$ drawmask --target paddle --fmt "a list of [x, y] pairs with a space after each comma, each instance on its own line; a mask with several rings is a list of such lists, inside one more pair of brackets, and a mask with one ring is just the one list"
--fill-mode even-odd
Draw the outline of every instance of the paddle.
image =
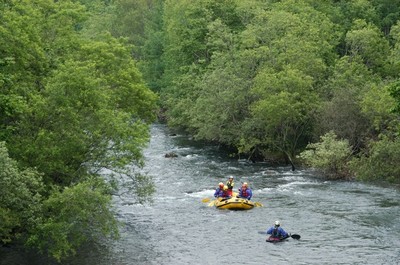
[[[211, 199], [209, 198], [205, 198], [201, 200], [203, 203], [206, 203], [211, 201]], [[221, 200], [221, 201], [229, 199], [230, 198], [226, 198], [218, 197], [219, 198], [215, 200]]]
[[293, 234], [293, 236], [291, 233], [290, 237], [294, 238], [292, 239], [297, 239], [297, 240], [301, 238], [301, 236], [297, 234]]
[[214, 206], [214, 205], [217, 200], [212, 200], [209, 198], [206, 198], [202, 199], [202, 202], [205, 203], [210, 203], [208, 205], [209, 207]]
[[207, 205], [210, 207], [214, 206], [216, 201], [218, 200], [213, 200]]
[[220, 197], [216, 198], [218, 199], [212, 200], [211, 201], [210, 200], [210, 199], [207, 198], [202, 200], [204, 202], [208, 202], [206, 201], [204, 200], [208, 199], [209, 202], [210, 201], [210, 203], [207, 205], [210, 207], [214, 206], [217, 201], [221, 201], [223, 199]]
[[208, 202], [212, 199], [208, 198], [205, 198], [201, 200], [203, 201], [201, 202], [206, 203]]

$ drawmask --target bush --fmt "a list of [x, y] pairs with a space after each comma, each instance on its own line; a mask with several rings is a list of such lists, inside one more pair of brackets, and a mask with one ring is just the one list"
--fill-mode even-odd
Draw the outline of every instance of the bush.
[[74, 186], [67, 187], [62, 191], [54, 191], [44, 203], [44, 212], [43, 222], [36, 227], [29, 239], [28, 244], [37, 248], [42, 252], [46, 252], [57, 260], [60, 261], [65, 258], [76, 253], [80, 246], [89, 241], [97, 241], [105, 237], [118, 238], [118, 223], [111, 208], [111, 196], [106, 193], [107, 187], [99, 180], [92, 179], [86, 182], [80, 183]]
[[334, 132], [330, 132], [321, 137], [321, 141], [317, 143], [308, 144], [305, 151], [302, 152], [299, 156], [306, 164], [320, 171], [327, 177], [331, 179], [341, 179], [350, 177], [347, 165], [352, 152], [349, 144], [347, 140], [338, 140]]
[[398, 164], [400, 160], [400, 138], [390, 139], [384, 136], [381, 140], [372, 142], [370, 144], [367, 152], [358, 158], [354, 158], [350, 163], [350, 167], [357, 179], [370, 181], [375, 180], [383, 180], [395, 183], [400, 183], [400, 168]]
[[32, 169], [28, 169], [22, 170], [18, 167], [17, 162], [9, 157], [8, 151], [4, 142], [0, 142], [0, 228], [0, 244], [10, 243], [16, 238], [24, 234], [38, 223], [40, 219], [41, 203], [42, 197], [40, 194], [43, 190], [42, 176], [36, 170]]

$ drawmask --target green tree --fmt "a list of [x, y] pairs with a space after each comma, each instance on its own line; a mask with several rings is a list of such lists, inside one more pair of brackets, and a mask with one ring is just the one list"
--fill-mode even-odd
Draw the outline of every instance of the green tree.
[[366, 94], [370, 87], [380, 84], [380, 80], [379, 76], [375, 75], [363, 64], [359, 58], [354, 58], [344, 57], [337, 61], [331, 76], [325, 83], [325, 92], [324, 97], [326, 100], [323, 104], [318, 120], [318, 134], [324, 134], [330, 131], [334, 131], [339, 138], [348, 140], [351, 146], [356, 149], [364, 146], [369, 135], [369, 131], [373, 126], [370, 119], [362, 110], [362, 102]]
[[371, 2], [374, 6], [376, 10], [377, 16], [378, 14], [380, 20], [376, 21], [380, 28], [385, 34], [386, 35], [388, 35], [392, 26], [397, 23], [400, 17], [400, 1], [398, 0], [371, 0]]
[[[51, 1], [47, 0], [29, 1], [9, 1], [0, 3], [0, 138], [6, 142], [0, 146], [0, 160], [2, 171], [0, 175], [0, 241], [7, 243], [18, 237], [24, 244], [29, 237], [29, 243], [60, 260], [73, 253], [85, 242], [109, 235], [116, 235], [116, 223], [111, 207], [111, 199], [108, 185], [98, 172], [105, 167], [128, 174], [140, 197], [144, 191], [152, 192], [152, 186], [148, 178], [129, 171], [125, 165], [134, 163], [140, 167], [143, 163], [141, 150], [147, 144], [149, 137], [149, 124], [154, 121], [157, 96], [147, 88], [137, 67], [131, 56], [131, 48], [122, 40], [118, 40], [107, 34], [95, 34], [95, 27], [83, 31], [87, 17], [93, 18], [93, 10], [99, 10], [99, 1]], [[106, 29], [102, 24], [99, 29]]]
[[162, 91], [162, 98], [167, 109], [167, 116], [172, 125], [184, 127], [190, 127], [190, 110], [201, 91], [198, 90], [199, 84], [203, 78], [205, 70], [212, 60], [214, 46], [212, 47], [214, 39], [215, 23], [222, 25], [221, 32], [227, 32], [235, 30], [242, 27], [240, 17], [235, 13], [236, 1], [232, 0], [218, 1], [195, 1], [181, 0], [179, 1], [166, 1], [164, 12], [165, 51], [163, 55], [163, 59], [165, 70], [163, 77], [163, 81], [164, 87]]
[[208, 72], [205, 78], [199, 87], [199, 95], [194, 105], [191, 109], [190, 124], [194, 130], [195, 138], [218, 142], [232, 146], [237, 146], [239, 142], [241, 134], [241, 124], [246, 117], [248, 117], [249, 97], [251, 95], [248, 94], [249, 84], [246, 79], [238, 75], [238, 71], [237, 66], [233, 66], [233, 62], [228, 62], [221, 68], [217, 68], [212, 72]]
[[196, 97], [195, 82], [198, 78], [199, 71], [204, 67], [199, 62], [209, 61], [205, 43], [208, 22], [210, 18], [210, 14], [204, 7], [204, 1], [198, 1], [194, 4], [187, 0], [181, 0], [179, 1], [166, 1], [164, 9], [164, 48], [163, 59], [165, 70], [163, 74], [162, 81], [164, 86], [161, 97], [164, 106], [167, 110], [166, 114], [169, 119], [169, 124], [172, 125], [185, 127], [189, 122], [188, 108], [193, 105], [193, 101]]
[[60, 1], [56, 3], [46, 0], [33, 1], [11, 1], [0, 5], [1, 14], [0, 25], [0, 112], [0, 136], [3, 140], [12, 139], [13, 132], [19, 123], [19, 119], [23, 118], [25, 114], [31, 111], [31, 102], [37, 98], [44, 85], [44, 79], [62, 60], [63, 55], [73, 52], [77, 46], [76, 39], [78, 25], [85, 19], [84, 6], [68, 1]]
[[0, 243], [10, 243], [14, 238], [26, 237], [26, 231], [34, 228], [40, 222], [41, 216], [41, 204], [42, 198], [41, 194], [44, 190], [44, 186], [42, 182], [42, 176], [35, 169], [28, 169], [22, 170], [18, 167], [17, 162], [9, 157], [7, 149], [4, 142], [0, 142], [0, 224]]
[[253, 75], [251, 95], [251, 114], [243, 123], [239, 151], [244, 152], [251, 152], [257, 150], [265, 155], [269, 153], [282, 153], [293, 165], [296, 152], [302, 149], [310, 139], [313, 131], [315, 116], [319, 108], [319, 100], [320, 86], [328, 73], [327, 65], [333, 61], [335, 57], [333, 49], [338, 40], [335, 28], [326, 15], [315, 10], [312, 6], [305, 3], [294, 5], [292, 1], [283, 1], [275, 4], [271, 10], [259, 12], [241, 35], [241, 49], [251, 49], [257, 56], [257, 66], [253, 69]]
[[340, 19], [342, 20], [337, 22], [344, 26], [343, 27], [345, 32], [350, 29], [354, 21], [359, 19], [367, 21], [369, 23], [375, 23], [380, 20], [377, 13], [372, 1], [368, 0], [360, 0], [352, 1], [340, 0], [337, 4], [340, 8]]
[[348, 48], [348, 53], [351, 57], [358, 56], [362, 59], [365, 65], [370, 69], [383, 75], [386, 73], [386, 65], [390, 50], [389, 43], [383, 36], [379, 29], [374, 24], [368, 24], [362, 20], [356, 20], [351, 30], [346, 33], [346, 44]]
[[111, 205], [111, 195], [105, 195], [108, 191], [101, 182], [94, 180], [89, 180], [70, 187], [66, 187], [62, 192], [54, 191], [48, 199], [44, 201], [43, 208], [43, 219], [41, 223], [36, 226], [28, 240], [28, 244], [39, 248], [42, 252], [46, 252], [59, 261], [70, 255], [74, 255], [76, 251], [83, 243], [91, 241], [97, 241], [105, 236], [110, 236], [114, 238], [118, 237], [118, 226], [113, 213]]
[[252, 49], [263, 56], [264, 60], [260, 62], [260, 67], [269, 67], [280, 71], [289, 64], [292, 68], [300, 69], [306, 74], [314, 78], [314, 83], [322, 82], [326, 76], [327, 72], [327, 65], [333, 62], [336, 56], [334, 53], [334, 47], [338, 44], [339, 37], [333, 24], [329, 20], [327, 16], [317, 11], [305, 3], [297, 5], [294, 11], [290, 0], [283, 3], [279, 3], [270, 11], [259, 12], [252, 21], [240, 35], [242, 44], [240, 49]]
[[242, 137], [243, 151], [249, 151], [249, 149], [257, 148], [266, 151], [282, 152], [294, 167], [294, 159], [297, 152], [310, 140], [314, 118], [319, 102], [318, 97], [312, 87], [312, 78], [297, 70], [288, 68], [281, 72], [277, 73], [265, 71], [259, 74], [256, 79], [255, 85], [252, 91], [254, 95], [258, 100], [254, 102], [251, 108], [251, 112], [252, 116], [245, 122], [246, 129]]
[[17, 135], [9, 142], [15, 157], [26, 165], [33, 165], [46, 175], [47, 181], [68, 185], [78, 181], [90, 171], [103, 167], [121, 169], [128, 163], [137, 162], [141, 164], [141, 149], [146, 145], [148, 138], [148, 123], [153, 121], [156, 96], [144, 86], [142, 79], [129, 55], [129, 50], [109, 36], [107, 42], [92, 42], [82, 46], [80, 52], [76, 54], [48, 78], [45, 88], [41, 93], [41, 97], [35, 98], [32, 112], [20, 124]]
[[[36, 90], [41, 83], [41, 78], [48, 66], [48, 62], [43, 48], [44, 44], [41, 38], [41, 29], [39, 26], [43, 20], [43, 16], [38, 9], [34, 8], [29, 1], [11, 1], [7, 3], [3, 1], [0, 5], [0, 132], [0, 140], [6, 140], [11, 136], [20, 116], [27, 111], [29, 98], [34, 95]], [[38, 5], [45, 5], [45, 1], [38, 1]]]
[[150, 9], [150, 13], [145, 24], [144, 33], [145, 34], [143, 46], [139, 47], [140, 51], [140, 59], [138, 62], [138, 66], [141, 71], [146, 82], [152, 91], [160, 92], [162, 87], [163, 87], [162, 78], [164, 71], [164, 63], [162, 59], [164, 48], [163, 17], [163, 12], [164, 0], [159, 0], [155, 1]]
[[399, 78], [400, 76], [399, 74], [400, 70], [400, 22], [399, 22], [393, 26], [390, 33], [390, 37], [392, 38], [393, 42], [393, 47], [391, 50], [390, 57], [388, 60], [392, 69], [390, 72], [394, 78]]
[[400, 170], [398, 166], [398, 162], [400, 158], [400, 141], [398, 137], [390, 137], [384, 136], [378, 141], [372, 141], [368, 147], [368, 152], [362, 153], [360, 157], [354, 157], [351, 162], [350, 167], [355, 176], [360, 180], [371, 181], [387, 181], [396, 183], [400, 183]]
[[361, 111], [369, 121], [369, 123], [373, 127], [369, 129], [370, 134], [370, 138], [376, 138], [377, 135], [382, 134], [393, 132], [399, 124], [398, 115], [392, 111], [396, 108], [396, 102], [394, 98], [390, 95], [391, 84], [379, 83], [377, 84], [371, 84], [370, 88], [364, 95], [360, 102], [361, 106]]

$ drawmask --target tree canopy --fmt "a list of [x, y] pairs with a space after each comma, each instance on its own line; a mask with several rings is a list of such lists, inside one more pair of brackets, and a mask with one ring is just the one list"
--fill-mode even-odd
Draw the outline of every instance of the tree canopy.
[[[219, 1], [202, 0], [189, 3], [185, 0], [166, 0], [159, 10], [163, 20], [153, 32], [163, 37], [157, 47], [162, 50], [157, 65], [162, 66], [156, 76], [163, 111], [169, 126], [183, 128], [198, 139], [219, 142], [237, 149], [237, 155], [245, 155], [250, 159], [282, 159], [295, 165], [304, 161], [295, 158], [311, 143], [319, 141], [320, 137], [332, 132], [341, 141], [348, 141], [353, 159], [358, 160], [371, 155], [373, 143], [381, 141], [384, 135], [390, 135], [388, 139], [397, 140], [399, 112], [393, 112], [398, 102], [397, 84], [399, 76], [399, 37], [400, 1], [371, 0], [347, 1], [286, 0], [282, 1], [233, 0]], [[355, 166], [351, 171], [348, 164], [345, 171], [348, 178], [360, 175]], [[152, 51], [145, 44], [139, 52], [147, 54]], [[150, 76], [146, 82], [154, 82]]]
[[[99, 173], [106, 168], [131, 177], [141, 196], [140, 184], [152, 185], [136, 172], [128, 171], [126, 165], [143, 166], [142, 150], [149, 140], [149, 125], [155, 120], [157, 95], [148, 88], [132, 55], [132, 45], [125, 39], [112, 35], [111, 25], [114, 9], [110, 2], [97, 0], [79, 1], [26, 0], [20, 1], [9, 0], [0, 2], [0, 162], [2, 170], [0, 174], [0, 243], [7, 244], [21, 242], [47, 253], [59, 261], [74, 253], [83, 243], [105, 237], [118, 237], [118, 226], [113, 211], [111, 198], [112, 184], [109, 175], [106, 179]], [[101, 15], [106, 15], [108, 23], [97, 24]]]

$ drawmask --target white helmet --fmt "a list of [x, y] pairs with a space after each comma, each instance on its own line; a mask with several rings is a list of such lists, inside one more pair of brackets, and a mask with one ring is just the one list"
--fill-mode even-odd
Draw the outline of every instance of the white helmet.
[[276, 222], [275, 220], [275, 224], [274, 222], [275, 226], [280, 226], [280, 222], [277, 220]]

